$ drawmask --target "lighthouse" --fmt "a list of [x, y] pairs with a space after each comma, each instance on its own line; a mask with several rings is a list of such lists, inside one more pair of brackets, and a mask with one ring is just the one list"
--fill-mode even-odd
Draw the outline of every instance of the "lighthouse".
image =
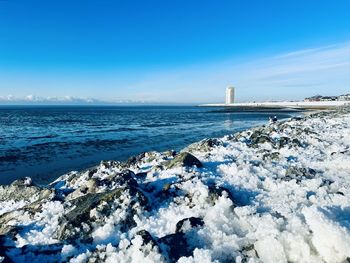
[[227, 87], [226, 92], [226, 105], [231, 104], [235, 103], [234, 102], [234, 94], [235, 88], [233, 87]]

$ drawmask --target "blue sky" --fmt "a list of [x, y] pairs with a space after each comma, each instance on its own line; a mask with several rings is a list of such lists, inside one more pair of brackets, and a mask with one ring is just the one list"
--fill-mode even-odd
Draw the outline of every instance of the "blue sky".
[[232, 85], [237, 87], [237, 97], [238, 101], [299, 99], [316, 94], [335, 94], [350, 93], [350, 18], [350, 1], [343, 0], [273, 1], [244, 0], [238, 1], [182, 1], [138, 1], [40, 0], [0, 0], [0, 102], [5, 103], [54, 101], [68, 103], [72, 102], [99, 101], [118, 102], [122, 101], [177, 103], [223, 102], [225, 86]]

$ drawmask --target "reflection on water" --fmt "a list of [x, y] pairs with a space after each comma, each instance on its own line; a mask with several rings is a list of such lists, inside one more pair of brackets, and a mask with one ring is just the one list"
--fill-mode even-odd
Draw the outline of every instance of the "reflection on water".
[[[40, 183], [45, 183], [70, 170], [79, 170], [96, 164], [103, 159], [124, 160], [131, 156], [144, 151], [173, 149], [178, 150], [193, 142], [209, 137], [218, 137], [254, 126], [266, 123], [269, 115], [276, 114], [269, 112], [211, 112], [208, 108], [190, 107], [52, 107], [4, 107], [0, 108], [0, 183], [8, 183], [17, 178], [25, 176], [30, 176]], [[279, 114], [278, 118], [289, 117], [288, 113]]]

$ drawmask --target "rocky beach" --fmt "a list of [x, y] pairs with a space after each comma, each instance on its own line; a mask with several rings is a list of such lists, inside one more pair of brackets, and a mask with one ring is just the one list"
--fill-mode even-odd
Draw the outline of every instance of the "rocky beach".
[[254, 128], [220, 138], [211, 138], [192, 144], [180, 151], [148, 152], [132, 157], [127, 162], [103, 161], [97, 166], [84, 171], [67, 173], [46, 186], [35, 185], [30, 178], [24, 178], [0, 187], [0, 262], [222, 262], [345, 262], [350, 260], [350, 108], [341, 108], [336, 110], [314, 113], [301, 118], [295, 118]]

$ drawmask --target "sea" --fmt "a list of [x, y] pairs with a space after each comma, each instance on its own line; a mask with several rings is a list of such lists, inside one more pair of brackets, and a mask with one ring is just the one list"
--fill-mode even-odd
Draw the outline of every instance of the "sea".
[[149, 151], [180, 150], [190, 144], [205, 138], [219, 137], [253, 127], [268, 123], [269, 116], [276, 114], [279, 120], [291, 117], [296, 112], [266, 111], [234, 111], [223, 108], [198, 107], [194, 106], [0, 106], [0, 184], [8, 184], [17, 179], [28, 176], [39, 185], [45, 185], [61, 175], [71, 171], [79, 171], [99, 164], [101, 160], [116, 160], [123, 161], [134, 155]]

